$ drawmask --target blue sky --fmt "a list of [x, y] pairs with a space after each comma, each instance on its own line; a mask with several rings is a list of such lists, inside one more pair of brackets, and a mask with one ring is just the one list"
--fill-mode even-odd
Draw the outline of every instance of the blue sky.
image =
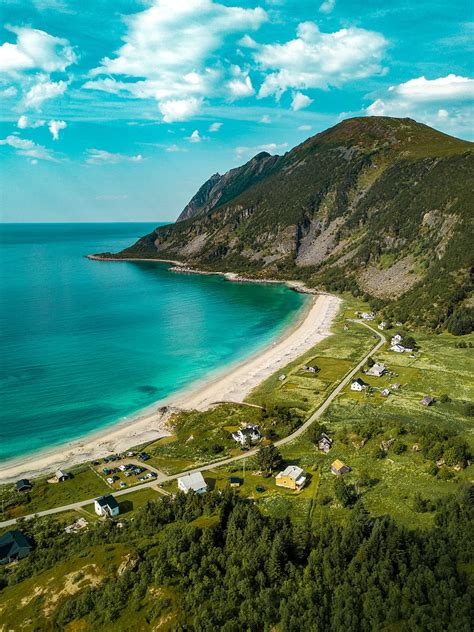
[[473, 139], [473, 51], [474, 17], [471, 2], [436, 0], [407, 1], [299, 0], [86, 0], [4, 0], [0, 48], [0, 189], [3, 221], [172, 221], [204, 180], [217, 171], [222, 173], [263, 150], [281, 154], [308, 137], [350, 116], [373, 115], [409, 116], [458, 137]]

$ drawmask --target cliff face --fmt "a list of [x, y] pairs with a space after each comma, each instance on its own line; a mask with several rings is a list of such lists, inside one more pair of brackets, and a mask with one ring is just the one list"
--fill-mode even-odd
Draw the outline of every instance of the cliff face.
[[214, 208], [237, 196], [251, 186], [267, 175], [278, 160], [278, 156], [274, 156], [262, 151], [241, 167], [232, 169], [222, 176], [217, 173], [204, 183], [197, 193], [183, 210], [177, 220], [178, 222], [205, 214]]
[[178, 259], [207, 269], [232, 270], [265, 276], [302, 278], [310, 285], [365, 293], [394, 308], [399, 317], [436, 325], [465, 303], [470, 290], [470, 271], [472, 267], [472, 236], [474, 164], [474, 144], [445, 135], [413, 120], [382, 117], [367, 117], [347, 120], [309, 139], [281, 157], [260, 154], [244, 165], [220, 177], [217, 173], [200, 190], [184, 210], [176, 224], [159, 228], [116, 256]]

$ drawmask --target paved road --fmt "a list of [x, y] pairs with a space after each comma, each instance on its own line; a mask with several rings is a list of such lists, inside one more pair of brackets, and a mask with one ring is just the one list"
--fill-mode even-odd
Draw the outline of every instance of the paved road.
[[[286, 445], [303, 434], [314, 421], [323, 415], [329, 406], [373, 354], [387, 341], [383, 334], [364, 322], [358, 321], [352, 321], [363, 325], [376, 334], [380, 340], [371, 350], [341, 381], [333, 390], [320, 407], [296, 431], [284, 438], [275, 442], [276, 446]], [[142, 489], [153, 487], [160, 483], [176, 479], [186, 473], [208, 471], [243, 459], [256, 454], [258, 447], [238, 455], [203, 465], [194, 469], [168, 476], [161, 473], [157, 479], [132, 487], [112, 492], [115, 497], [126, 495]], [[71, 510], [79, 509], [94, 502], [94, 498], [54, 508], [23, 516], [28, 520], [36, 516], [40, 517]], [[10, 526], [16, 523], [16, 518], [0, 522], [0, 528]]]

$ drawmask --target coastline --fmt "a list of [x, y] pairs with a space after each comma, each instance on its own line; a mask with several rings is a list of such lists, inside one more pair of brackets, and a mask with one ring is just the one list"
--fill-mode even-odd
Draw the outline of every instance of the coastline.
[[[33, 478], [48, 474], [60, 467], [67, 468], [170, 435], [167, 423], [171, 415], [179, 410], [192, 409], [205, 410], [215, 403], [225, 401], [242, 402], [255, 387], [329, 335], [331, 325], [340, 305], [341, 299], [328, 294], [319, 294], [311, 297], [296, 319], [273, 341], [247, 358], [219, 370], [182, 390], [154, 403], [150, 406], [113, 424], [77, 440], [22, 457], [15, 458], [0, 465], [0, 483], [10, 483], [21, 477]], [[247, 282], [232, 273], [215, 273], [226, 276], [227, 280]], [[304, 291], [296, 281], [296, 291]]]

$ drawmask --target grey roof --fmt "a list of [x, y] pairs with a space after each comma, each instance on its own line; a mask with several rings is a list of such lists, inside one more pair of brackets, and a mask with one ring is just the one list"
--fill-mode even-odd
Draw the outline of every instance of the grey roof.
[[205, 488], [206, 484], [201, 472], [194, 472], [192, 473], [186, 474], [178, 478], [178, 481], [181, 481], [188, 490], [192, 490], [196, 491]]
[[283, 471], [279, 473], [279, 476], [288, 476], [296, 480], [297, 479], [303, 474], [304, 474], [304, 470], [301, 468], [295, 465], [291, 465], [286, 467]]

